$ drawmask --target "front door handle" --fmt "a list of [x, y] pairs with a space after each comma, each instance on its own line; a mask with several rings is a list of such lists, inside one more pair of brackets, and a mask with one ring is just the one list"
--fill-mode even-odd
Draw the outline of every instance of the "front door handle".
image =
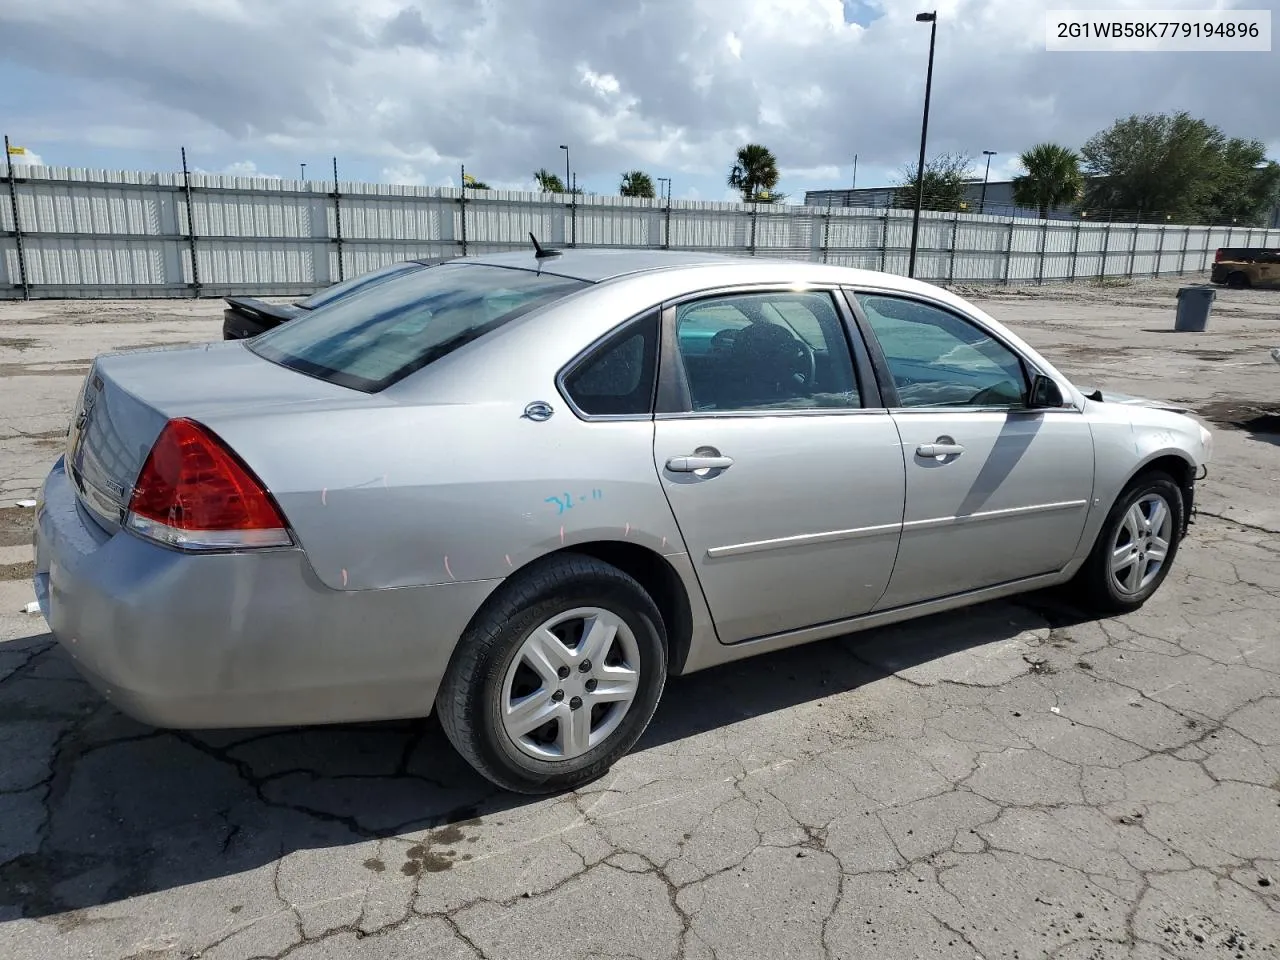
[[692, 473], [705, 470], [721, 470], [729, 468], [734, 462], [732, 458], [721, 456], [683, 456], [668, 459], [666, 463], [667, 470], [679, 473]]
[[917, 445], [916, 455], [925, 458], [937, 458], [951, 456], [958, 456], [963, 453], [965, 449], [962, 445], [948, 439], [944, 440], [940, 438], [937, 442]]

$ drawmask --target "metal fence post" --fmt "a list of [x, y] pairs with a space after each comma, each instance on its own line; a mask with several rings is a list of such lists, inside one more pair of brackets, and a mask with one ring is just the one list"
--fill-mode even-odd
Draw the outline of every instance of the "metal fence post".
[[1043, 285], [1044, 279], [1044, 272], [1046, 251], [1047, 247], [1048, 225], [1048, 219], [1042, 222], [1041, 238], [1037, 276], [1037, 285]]
[[23, 237], [19, 221], [19, 211], [16, 192], [16, 184], [11, 156], [9, 139], [7, 135], [4, 137], [5, 153], [8, 175], [8, 183], [19, 272], [20, 284], [23, 290], [23, 300], [30, 300], [30, 289], [27, 276]]
[[1153, 277], [1160, 275], [1162, 271], [1164, 248], [1164, 244], [1167, 232], [1167, 223], [1162, 225], [1159, 238], [1154, 267], [1152, 274]]
[[193, 297], [199, 299], [201, 295], [201, 285], [197, 254], [193, 201], [189, 170], [184, 146], [181, 150], [185, 199], [188, 221], [188, 242], [192, 274]]
[[1113, 223], [1108, 221], [1104, 234], [1104, 244], [1097, 277], [1100, 280], [1106, 276], [1107, 265], [1110, 249], [1110, 243]]
[[668, 195], [666, 202], [664, 217], [664, 230], [663, 249], [669, 249], [670, 245], [671, 219], [671, 199]]
[[1071, 260], [1071, 266], [1070, 279], [1073, 283], [1077, 277], [1079, 245], [1082, 223], [1078, 219], [1074, 225], [1073, 235], [1073, 242]]
[[1004, 285], [1009, 285], [1011, 282], [1011, 275], [1012, 251], [1015, 228], [1015, 220], [1011, 217], [1008, 224], [1008, 231], [1006, 248]]
[[569, 188], [571, 201], [570, 205], [571, 221], [571, 232], [570, 247], [576, 247], [576, 200], [577, 194], [573, 191], [573, 187], [576, 187], [576, 172], [574, 176], [575, 183]]
[[1186, 259], [1189, 243], [1191, 229], [1189, 226], [1185, 228], [1181, 252], [1179, 272], [1180, 276], [1185, 275]]
[[829, 241], [831, 224], [830, 199], [828, 199], [828, 207], [826, 211], [823, 215], [823, 233], [821, 250], [822, 256], [821, 262], [825, 264], [828, 262]]
[[1129, 254], [1129, 262], [1127, 272], [1127, 278], [1132, 279], [1135, 266], [1138, 239], [1140, 230], [1140, 223], [1135, 223]]
[[332, 159], [334, 190], [333, 194], [335, 214], [335, 234], [338, 269], [338, 281], [344, 280], [344, 269], [342, 247], [343, 243], [340, 198], [340, 192], [336, 156]]
[[955, 265], [958, 242], [958, 236], [960, 221], [960, 214], [957, 209], [953, 222], [953, 227], [948, 272], [948, 283], [953, 283], [955, 278]]
[[465, 164], [461, 164], [461, 194], [459, 199], [460, 209], [460, 232], [461, 254], [463, 257], [467, 256], [467, 231], [466, 208], [466, 185]]
[[890, 211], [887, 206], [882, 219], [881, 250], [881, 259], [880, 272], [887, 272], [888, 237]]

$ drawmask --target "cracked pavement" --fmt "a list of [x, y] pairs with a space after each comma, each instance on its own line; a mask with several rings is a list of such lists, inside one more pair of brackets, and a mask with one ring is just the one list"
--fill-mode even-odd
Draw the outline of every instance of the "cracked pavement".
[[[794, 649], [672, 681], [647, 736], [606, 778], [579, 792], [538, 800], [496, 792], [453, 754], [434, 720], [319, 728], [214, 732], [159, 731], [124, 718], [82, 683], [39, 619], [16, 612], [32, 597], [29, 582], [0, 579], [0, 954], [5, 960], [318, 958], [822, 958], [1061, 958], [1071, 960], [1280, 957], [1280, 628], [1280, 439], [1251, 419], [1243, 429], [1216, 428], [1217, 452], [1193, 528], [1162, 591], [1138, 614], [1102, 621], [1083, 618], [1055, 595], [1036, 595]], [[1202, 406], [1280, 407], [1280, 371], [1265, 353], [1280, 295], [1221, 293], [1208, 334], [1171, 336], [1174, 285], [1164, 281], [1115, 290], [1043, 288], [981, 301], [1080, 382]], [[87, 356], [111, 346], [216, 337], [218, 304], [154, 301], [129, 314], [106, 305], [107, 323], [84, 323], [85, 304], [0, 304], [0, 511], [31, 492], [57, 453], [46, 434], [62, 429]], [[0, 538], [0, 567], [27, 559], [30, 545]]]

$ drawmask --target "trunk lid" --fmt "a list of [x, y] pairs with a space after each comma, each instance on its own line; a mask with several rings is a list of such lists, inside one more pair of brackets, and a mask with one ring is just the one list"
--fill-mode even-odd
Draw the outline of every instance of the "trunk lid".
[[307, 313], [307, 309], [292, 303], [280, 304], [272, 304], [256, 298], [237, 296], [231, 296], [223, 298], [234, 310], [248, 317], [262, 322], [267, 326], [273, 326], [296, 318]]
[[94, 360], [74, 407], [66, 441], [65, 462], [80, 501], [106, 530], [113, 532], [121, 525], [135, 482], [152, 446], [168, 419], [184, 416], [199, 420], [237, 413], [304, 404], [346, 406], [363, 398], [357, 392], [305, 376], [257, 357], [236, 340], [102, 355]]

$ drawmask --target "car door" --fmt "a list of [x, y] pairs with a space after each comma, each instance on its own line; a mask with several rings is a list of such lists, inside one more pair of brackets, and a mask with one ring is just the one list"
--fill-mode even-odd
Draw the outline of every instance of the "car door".
[[877, 609], [886, 609], [1055, 572], [1072, 558], [1082, 533], [1092, 494], [1094, 459], [1091, 431], [1082, 413], [1071, 407], [1033, 410], [1026, 405], [1031, 375], [1026, 360], [975, 320], [944, 305], [913, 296], [864, 290], [850, 292], [881, 373], [881, 384], [901, 436], [906, 470], [906, 504], [902, 538], [893, 577]]
[[904, 465], [897, 428], [881, 404], [866, 348], [851, 349], [852, 315], [836, 289], [722, 291], [666, 306], [663, 319], [663, 353], [654, 444], [655, 466], [690, 555], [721, 641], [728, 644], [855, 616], [871, 610], [888, 585], [897, 549], [904, 504]]

